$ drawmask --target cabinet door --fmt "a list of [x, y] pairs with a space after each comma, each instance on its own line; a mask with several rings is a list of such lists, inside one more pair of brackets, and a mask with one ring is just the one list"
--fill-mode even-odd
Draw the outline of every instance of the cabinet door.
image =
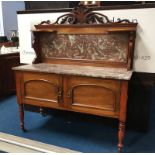
[[23, 74], [23, 78], [22, 91], [23, 89], [22, 95], [23, 93], [22, 102], [24, 103], [46, 107], [61, 107], [62, 100], [62, 80], [61, 76], [54, 74], [36, 73], [24, 72]]
[[66, 77], [66, 95], [67, 101], [66, 99], [66, 104], [71, 110], [76, 111], [93, 114], [104, 116], [115, 117], [117, 118], [119, 113], [120, 90], [120, 81], [112, 80], [106, 80], [98, 78], [79, 77], [75, 76], [69, 76], [71, 77]]

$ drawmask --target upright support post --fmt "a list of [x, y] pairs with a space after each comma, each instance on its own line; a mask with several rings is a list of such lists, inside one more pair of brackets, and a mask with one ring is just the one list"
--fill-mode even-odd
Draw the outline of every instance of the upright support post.
[[128, 94], [127, 96], [128, 88], [128, 81], [122, 81], [121, 90], [121, 94], [120, 105], [120, 109], [119, 124], [118, 139], [118, 152], [122, 152], [123, 145], [124, 139], [125, 130], [126, 116], [127, 102], [127, 98]]
[[23, 104], [19, 104], [19, 108], [20, 116], [20, 126], [22, 131], [25, 132], [26, 130], [24, 126], [24, 109]]

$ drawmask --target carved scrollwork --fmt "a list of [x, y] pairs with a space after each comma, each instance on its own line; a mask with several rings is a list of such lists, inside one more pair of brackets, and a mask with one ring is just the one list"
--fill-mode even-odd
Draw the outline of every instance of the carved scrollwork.
[[[132, 22], [127, 19], [123, 19], [122, 21], [119, 17], [116, 21], [109, 20], [109, 19], [106, 15], [96, 12], [93, 11], [92, 8], [90, 8], [82, 4], [79, 4], [78, 6], [74, 8], [71, 12], [63, 15], [57, 18], [56, 22], [55, 22], [51, 25], [59, 25], [63, 24], [67, 25], [78, 24], [106, 24], [129, 23], [134, 23]], [[48, 24], [48, 25], [52, 23], [48, 20], [47, 21], [43, 21], [38, 25]]]
[[86, 5], [80, 4], [71, 11], [73, 12], [60, 16], [54, 24], [95, 24], [99, 23], [101, 24], [110, 23], [110, 21], [107, 16], [104, 15], [99, 13], [93, 12], [92, 13], [92, 9], [85, 6]]

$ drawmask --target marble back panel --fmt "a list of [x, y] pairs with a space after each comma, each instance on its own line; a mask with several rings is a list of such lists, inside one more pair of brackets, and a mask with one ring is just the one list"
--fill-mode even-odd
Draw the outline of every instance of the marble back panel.
[[128, 34], [126, 33], [103, 34], [89, 34], [84, 35], [78, 34], [79, 35], [69, 34], [61, 34], [43, 33], [40, 38], [42, 54], [43, 59], [44, 58], [49, 58], [66, 59], [79, 60], [98, 61], [115, 62], [119, 62], [126, 63], [127, 61], [128, 41]]

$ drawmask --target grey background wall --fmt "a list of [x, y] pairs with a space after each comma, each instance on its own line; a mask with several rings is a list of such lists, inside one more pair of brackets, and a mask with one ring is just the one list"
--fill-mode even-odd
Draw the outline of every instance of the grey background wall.
[[9, 40], [11, 36], [11, 30], [18, 30], [17, 18], [17, 14], [16, 11], [23, 10], [25, 10], [25, 5], [24, 1], [2, 1], [2, 10], [3, 20], [4, 36], [5, 34], [8, 38]]
[[3, 35], [3, 23], [2, 10], [2, 1], [0, 1], [0, 36]]

